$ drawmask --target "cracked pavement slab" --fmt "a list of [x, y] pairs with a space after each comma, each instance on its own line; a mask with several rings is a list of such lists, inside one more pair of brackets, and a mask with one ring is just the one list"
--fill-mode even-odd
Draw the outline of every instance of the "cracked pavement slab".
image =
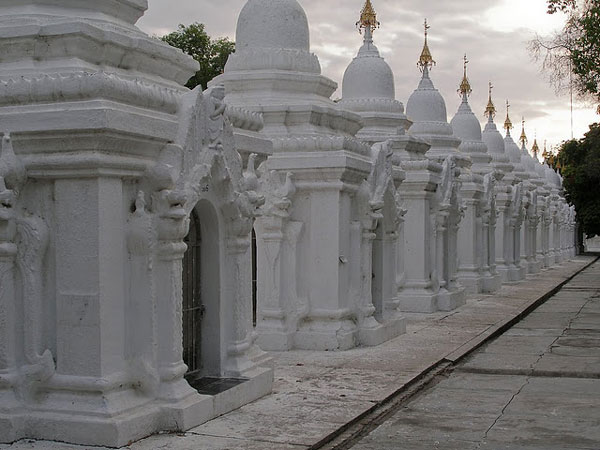
[[469, 450], [473, 449], [506, 450], [600, 450], [600, 283], [600, 263], [597, 262], [576, 277], [554, 296], [502, 335], [488, 343], [455, 368], [450, 374], [391, 415], [367, 436], [346, 447], [358, 450], [421, 449]]

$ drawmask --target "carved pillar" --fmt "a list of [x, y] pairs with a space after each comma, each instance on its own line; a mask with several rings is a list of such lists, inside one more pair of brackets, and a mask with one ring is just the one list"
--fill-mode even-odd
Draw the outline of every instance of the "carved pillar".
[[554, 202], [552, 201], [547, 221], [548, 233], [548, 251], [549, 267], [556, 265], [555, 244], [555, 234], [554, 219], [556, 211]]
[[[293, 346], [293, 335], [296, 330], [290, 330], [286, 325], [286, 307], [281, 290], [281, 260], [284, 235], [283, 230], [285, 226], [283, 217], [269, 216], [263, 216], [256, 219], [255, 225], [257, 244], [257, 266], [258, 270], [257, 285], [257, 331], [259, 335], [258, 340], [259, 346], [265, 350], [290, 350]], [[271, 347], [276, 344], [276, 348]]]
[[380, 307], [379, 311], [374, 304], [372, 296], [373, 282], [374, 271], [383, 267], [375, 267], [373, 264], [373, 246], [376, 236], [374, 229], [377, 223], [376, 219], [371, 226], [367, 226], [363, 225], [361, 236], [361, 286], [362, 290], [360, 298], [359, 311], [359, 326], [362, 328], [371, 328], [377, 326], [377, 322], [374, 316], [378, 313], [381, 317], [382, 311]]
[[525, 274], [525, 268], [522, 263], [521, 252], [521, 241], [522, 235], [523, 221], [521, 217], [517, 217], [513, 223], [513, 263], [515, 270], [514, 277], [512, 281], [517, 281], [523, 279]]
[[405, 264], [406, 266], [405, 258], [405, 224], [404, 215], [406, 214], [406, 210], [402, 207], [402, 218], [399, 222], [396, 243], [396, 253], [395, 251], [396, 263], [395, 265], [396, 269], [395, 278], [396, 292], [393, 294], [396, 299], [396, 309], [400, 307], [399, 301], [397, 297], [398, 292], [404, 287], [405, 279]]
[[498, 275], [496, 259], [496, 240], [497, 218], [498, 214], [494, 202], [494, 208], [490, 212], [488, 222], [488, 229], [487, 233], [488, 239], [488, 262], [490, 273], [494, 276]]
[[[399, 246], [399, 237], [400, 231], [403, 225], [399, 222], [398, 227], [398, 232], [394, 231], [385, 231], [384, 238], [382, 244], [382, 248], [384, 264], [382, 281], [383, 287], [384, 310], [393, 316], [398, 313], [399, 302], [397, 296], [398, 288], [398, 284], [397, 274], [405, 272], [403, 268], [398, 268], [399, 260], [398, 252]], [[383, 316], [387, 317], [387, 313]], [[400, 263], [403, 264], [403, 259]]]
[[435, 222], [436, 228], [435, 238], [437, 279], [440, 291], [448, 290], [448, 250], [449, 252], [448, 243], [449, 242], [448, 235], [448, 227], [449, 213], [446, 208], [442, 208], [436, 218]]
[[488, 278], [491, 276], [490, 257], [490, 248], [491, 244], [490, 239], [490, 214], [491, 213], [487, 212], [482, 215], [481, 220], [481, 238], [480, 242], [481, 252], [481, 264], [482, 274], [484, 278]]
[[513, 245], [513, 234], [511, 228], [511, 200], [505, 185], [499, 185], [499, 189], [497, 195], [497, 201], [498, 219], [495, 230], [495, 247], [496, 269], [501, 276], [503, 282], [509, 281], [509, 275], [511, 268]]
[[121, 180], [117, 178], [81, 178], [77, 179], [59, 179], [55, 181], [56, 259], [57, 323], [57, 372], [65, 375], [98, 378], [119, 374], [125, 370], [124, 350], [125, 346], [125, 300], [123, 267], [125, 242], [123, 193]]
[[553, 217], [553, 246], [555, 263], [559, 265], [562, 261], [561, 255], [560, 240], [560, 215], [559, 208], [557, 205], [556, 211]]
[[189, 220], [170, 218], [163, 214], [166, 210], [159, 206], [161, 201], [159, 197], [164, 198], [170, 194], [167, 190], [153, 195], [153, 203], [157, 212], [158, 232], [158, 243], [156, 251], [156, 266], [154, 272], [156, 291], [156, 314], [160, 319], [157, 330], [158, 338], [158, 345], [157, 356], [159, 364], [160, 387], [159, 398], [169, 402], [179, 401], [195, 392], [183, 378], [187, 370], [187, 366], [183, 362], [182, 348], [183, 336], [183, 310], [182, 261], [187, 247], [183, 240], [188, 231]]
[[537, 221], [538, 220], [537, 226], [535, 231], [536, 235], [536, 248], [535, 257], [536, 261], [540, 266], [540, 268], [545, 268], [546, 264], [544, 260], [545, 249], [544, 234], [545, 222], [544, 220], [546, 208], [545, 198], [542, 197], [539, 199]]
[[285, 209], [278, 209], [276, 213], [271, 213], [258, 217], [255, 222], [257, 241], [257, 259], [258, 275], [257, 298], [257, 321], [258, 345], [265, 350], [288, 350], [294, 347], [294, 336], [297, 329], [298, 320], [306, 314], [306, 306], [299, 304], [296, 284], [297, 248], [297, 243], [303, 228], [302, 222], [289, 221], [289, 215]]
[[407, 212], [405, 217], [406, 223], [404, 237], [404, 259], [407, 263], [404, 272], [404, 283], [399, 292], [400, 306], [403, 311], [416, 312], [433, 312], [437, 310], [437, 297], [439, 286], [434, 276], [436, 252], [436, 234], [431, 222], [431, 209], [430, 204], [433, 194], [424, 190], [422, 192], [406, 191], [401, 193]]
[[140, 191], [135, 202], [135, 209], [128, 220], [127, 241], [130, 263], [130, 272], [127, 286], [129, 295], [128, 322], [137, 324], [134, 326], [126, 326], [126, 358], [132, 362], [133, 376], [142, 389], [156, 394], [159, 380], [156, 349], [158, 340], [157, 326], [155, 284], [153, 276], [156, 239], [151, 216], [147, 211], [144, 193]]
[[436, 269], [436, 246], [435, 217], [437, 213], [437, 203], [435, 199], [435, 191], [440, 181], [441, 165], [432, 161], [424, 160], [404, 161], [402, 167], [406, 173], [406, 177], [398, 194], [399, 198], [407, 212], [404, 217], [403, 259], [404, 263], [404, 283], [399, 285], [398, 296], [401, 310], [411, 312], [433, 312], [438, 310], [437, 299], [439, 291]]
[[252, 281], [250, 248], [251, 240], [251, 219], [237, 219], [246, 222], [246, 226], [240, 226], [237, 233], [231, 235], [227, 240], [226, 250], [227, 254], [224, 266], [227, 272], [225, 279], [230, 280], [224, 288], [227, 292], [222, 297], [225, 303], [222, 307], [222, 313], [224, 317], [223, 325], [227, 343], [227, 360], [224, 371], [227, 376], [243, 376], [243, 372], [252, 367], [254, 363], [248, 359], [248, 352], [252, 344], [251, 336], [252, 324], [252, 310], [251, 285]]
[[458, 268], [458, 275], [460, 282], [464, 287], [468, 293], [475, 294], [481, 291], [481, 280], [483, 268], [483, 261], [482, 257], [483, 250], [482, 223], [479, 208], [480, 198], [473, 196], [469, 196], [464, 199], [465, 209], [464, 217], [457, 230], [458, 240], [458, 244], [457, 251], [460, 264]]
[[8, 442], [18, 439], [16, 429], [19, 428], [17, 420], [11, 420], [10, 416], [11, 410], [18, 410], [23, 406], [16, 393], [18, 379], [17, 356], [17, 329], [15, 278], [15, 259], [17, 252], [17, 248], [14, 242], [16, 231], [14, 216], [14, 191], [5, 188], [4, 178], [0, 175], [0, 198], [3, 202], [0, 206], [0, 430], [1, 442]]
[[448, 280], [447, 285], [449, 290], [455, 292], [458, 290], [464, 291], [458, 279], [458, 234], [461, 221], [461, 215], [460, 210], [456, 207], [452, 212], [449, 218], [448, 229]]
[[11, 381], [10, 376], [16, 369], [16, 347], [15, 284], [14, 277], [15, 259], [17, 252], [17, 246], [13, 243], [16, 233], [16, 227], [13, 219], [1, 217], [0, 220], [0, 390], [5, 386], [11, 386]]

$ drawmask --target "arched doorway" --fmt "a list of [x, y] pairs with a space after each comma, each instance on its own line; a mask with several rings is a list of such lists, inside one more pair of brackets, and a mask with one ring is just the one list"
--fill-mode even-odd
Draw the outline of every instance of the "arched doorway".
[[197, 213], [193, 211], [190, 217], [189, 233], [184, 240], [188, 247], [183, 260], [183, 359], [188, 367], [188, 375], [195, 375], [203, 369], [202, 347], [202, 319], [206, 310], [202, 300], [202, 289], [201, 276], [202, 272], [201, 233], [201, 227]]

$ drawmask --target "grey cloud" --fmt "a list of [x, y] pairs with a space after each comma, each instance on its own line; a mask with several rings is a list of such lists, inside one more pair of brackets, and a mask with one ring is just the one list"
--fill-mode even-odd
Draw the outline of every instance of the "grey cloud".
[[[498, 117], [503, 119], [505, 112], [505, 100], [509, 97], [512, 107], [510, 112], [514, 122], [519, 122], [522, 114], [532, 120], [544, 118], [551, 111], [568, 109], [568, 98], [557, 98], [539, 71], [539, 66], [532, 62], [526, 48], [526, 41], [532, 37], [532, 31], [523, 29], [508, 33], [490, 29], [483, 20], [487, 11], [499, 3], [476, 0], [436, 1], [407, 0], [373, 0], [382, 25], [375, 33], [375, 42], [395, 73], [397, 98], [405, 103], [418, 83], [420, 75], [416, 65], [423, 43], [423, 20], [426, 16], [430, 25], [430, 47], [437, 64], [432, 73], [432, 79], [446, 100], [449, 117], [453, 115], [461, 101], [456, 91], [462, 77], [462, 57], [466, 51], [469, 58], [469, 76], [474, 91], [470, 100], [473, 111], [482, 119], [487, 99], [487, 87], [489, 79], [495, 84], [494, 98], [498, 111]], [[344, 70], [360, 47], [362, 38], [354, 27], [364, 0], [345, 1], [319, 0], [299, 0], [306, 11], [311, 29], [311, 46], [322, 62], [324, 74], [341, 84]], [[153, 35], [177, 28], [177, 24], [198, 21], [206, 24], [209, 35], [234, 37], [237, 17], [246, 0], [150, 0], [150, 9], [138, 26]], [[565, 128], [557, 131], [554, 125], [552, 139], [558, 141], [568, 134], [568, 123]], [[333, 97], [342, 96], [340, 87]], [[542, 106], [535, 103], [541, 100], [547, 102]]]

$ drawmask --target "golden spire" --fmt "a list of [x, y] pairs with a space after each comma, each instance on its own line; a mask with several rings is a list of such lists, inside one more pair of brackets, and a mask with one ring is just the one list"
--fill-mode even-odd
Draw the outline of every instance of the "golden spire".
[[528, 142], [527, 136], [526, 136], [524, 127], [525, 121], [523, 116], [522, 121], [522, 132], [520, 137], [519, 140], [521, 143], [522, 148], [525, 148], [525, 146]]
[[361, 12], [360, 20], [356, 24], [360, 32], [362, 29], [369, 30], [372, 32], [377, 28], [378, 28], [380, 24], [377, 20], [377, 16], [375, 11], [371, 3], [371, 0], [366, 0], [365, 4]]
[[467, 65], [469, 62], [466, 54], [465, 52], [464, 59], [464, 75], [461, 83], [459, 87], [458, 93], [464, 98], [468, 97], [472, 92], [472, 89], [469, 81], [467, 77]]
[[536, 160], [538, 159], [539, 147], [537, 143], [537, 136], [536, 138], [535, 136], [534, 141], [532, 148], [533, 155]]
[[513, 125], [509, 117], [509, 111], [510, 105], [508, 99], [506, 102], [507, 114], [506, 119], [504, 125], [504, 129], [506, 130], [507, 134], [510, 134], [510, 131], [513, 127]]
[[436, 63], [432, 56], [428, 46], [428, 42], [427, 38], [428, 34], [428, 30], [430, 27], [427, 23], [427, 19], [425, 19], [424, 24], [424, 34], [425, 38], [424, 42], [424, 46], [418, 62], [417, 64], [422, 72], [426, 70], [424, 69], [428, 69], [434, 66]]
[[547, 143], [545, 139], [544, 142], [544, 149], [542, 155], [544, 162], [548, 163], [552, 155], [547, 149]]
[[487, 106], [485, 111], [485, 115], [489, 118], [491, 119], [495, 117], [496, 111], [495, 105], [493, 104], [491, 95], [492, 93], [493, 86], [490, 80], [489, 85], [489, 97]]

